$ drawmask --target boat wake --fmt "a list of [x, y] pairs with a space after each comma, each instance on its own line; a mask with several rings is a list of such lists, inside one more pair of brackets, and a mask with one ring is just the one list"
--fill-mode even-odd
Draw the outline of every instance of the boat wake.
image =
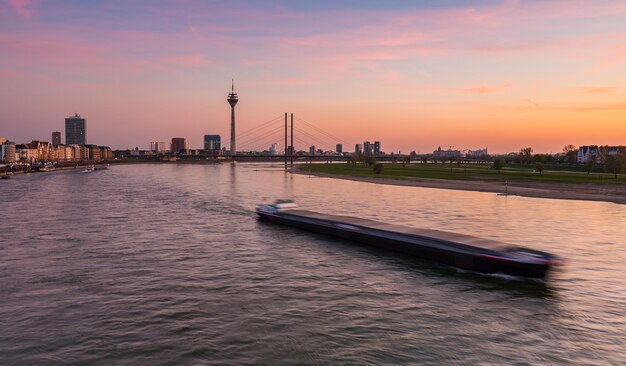
[[485, 273], [463, 269], [461, 268], [453, 267], [458, 273], [476, 275], [483, 277], [501, 280], [508, 281], [529, 283], [542, 284], [542, 285], [546, 284], [546, 280], [543, 278], [535, 278], [520, 276], [511, 275], [502, 273]]

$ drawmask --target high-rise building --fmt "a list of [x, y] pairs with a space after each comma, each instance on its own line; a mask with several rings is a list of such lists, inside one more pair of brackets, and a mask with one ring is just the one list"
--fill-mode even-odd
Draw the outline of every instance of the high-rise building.
[[55, 146], [61, 145], [61, 132], [52, 132], [52, 145]]
[[272, 155], [276, 155], [277, 153], [278, 145], [277, 143], [273, 143], [270, 147], [269, 150], [269, 154]]
[[86, 130], [86, 120], [76, 113], [76, 114], [65, 119], [65, 129], [66, 145], [76, 144], [83, 145], [87, 143]]
[[336, 152], [340, 155], [341, 155], [343, 151], [342, 151], [343, 149], [342, 144], [337, 144], [336, 147]]
[[165, 142], [150, 142], [150, 150], [154, 152], [162, 152], [160, 153], [167, 152], [169, 149], [169, 147], [167, 143]]
[[366, 156], [370, 156], [372, 153], [372, 147], [370, 142], [368, 141], [364, 141], [363, 146], [363, 152]]
[[355, 154], [359, 155], [362, 154], [362, 145], [360, 144], [355, 144]]
[[204, 150], [208, 151], [210, 153], [215, 154], [219, 154], [219, 152], [221, 148], [221, 139], [220, 135], [204, 135]]
[[227, 100], [231, 107], [231, 132], [230, 151], [230, 155], [236, 155], [236, 146], [235, 123], [235, 106], [238, 101], [238, 97], [234, 90], [234, 78], [232, 81], [231, 93], [229, 93]]
[[315, 145], [311, 145], [313, 146], [310, 146], [309, 150], [309, 154], [312, 156], [314, 156], [316, 151]]
[[381, 151], [380, 148], [381, 144], [380, 141], [375, 141], [373, 147], [373, 154], [376, 156], [380, 155]]
[[187, 143], [185, 138], [172, 138], [171, 145], [171, 151], [174, 153], [180, 153], [182, 149], [182, 151], [187, 150]]

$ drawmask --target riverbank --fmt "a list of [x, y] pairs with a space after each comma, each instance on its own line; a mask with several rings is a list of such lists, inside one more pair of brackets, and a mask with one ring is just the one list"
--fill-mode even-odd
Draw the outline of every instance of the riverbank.
[[289, 171], [295, 174], [299, 174], [372, 183], [401, 186], [487, 192], [537, 198], [578, 200], [612, 202], [618, 204], [626, 204], [626, 185], [622, 184], [567, 183], [561, 182], [521, 181], [506, 181], [466, 180], [440, 179], [403, 176], [392, 177], [386, 176], [362, 176], [305, 170], [300, 166], [296, 166]]
[[[74, 163], [58, 163], [54, 166], [54, 170], [46, 172], [40, 171], [36, 168], [32, 169], [24, 169], [10, 170], [10, 173], [14, 175], [24, 174], [39, 173], [48, 173], [54, 171], [61, 171], [68, 170], [83, 169], [90, 166], [108, 165], [108, 162], [78, 162]], [[7, 167], [0, 170], [0, 175], [7, 173]]]

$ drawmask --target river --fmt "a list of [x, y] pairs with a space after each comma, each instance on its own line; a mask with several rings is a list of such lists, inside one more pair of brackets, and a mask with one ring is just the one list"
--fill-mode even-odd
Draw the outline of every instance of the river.
[[[535, 364], [618, 365], [626, 360], [626, 206], [611, 203], [523, 198], [486, 193], [392, 186], [287, 174], [278, 166], [268, 164], [202, 165], [149, 164], [112, 166], [109, 170], [90, 173], [67, 171], [22, 175], [0, 182], [0, 198], [2, 238], [0, 245], [0, 365], [72, 365], [323, 364], [394, 365], [403, 364]], [[557, 254], [564, 262], [544, 284], [476, 274], [325, 236], [257, 221], [253, 211], [257, 202], [291, 197], [307, 209], [467, 234], [509, 242]]]

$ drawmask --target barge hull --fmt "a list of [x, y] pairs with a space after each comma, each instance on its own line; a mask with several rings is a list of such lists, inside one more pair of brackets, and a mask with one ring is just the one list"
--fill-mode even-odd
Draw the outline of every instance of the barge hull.
[[519, 262], [470, 252], [452, 251], [433, 245], [434, 241], [400, 233], [390, 233], [370, 228], [361, 228], [357, 231], [345, 229], [334, 223], [321, 221], [301, 220], [297, 216], [282, 213], [278, 215], [261, 212], [257, 212], [260, 218], [276, 223], [333, 236], [389, 250], [472, 271], [489, 274], [503, 274], [513, 276], [544, 279], [549, 268], [548, 264]]

